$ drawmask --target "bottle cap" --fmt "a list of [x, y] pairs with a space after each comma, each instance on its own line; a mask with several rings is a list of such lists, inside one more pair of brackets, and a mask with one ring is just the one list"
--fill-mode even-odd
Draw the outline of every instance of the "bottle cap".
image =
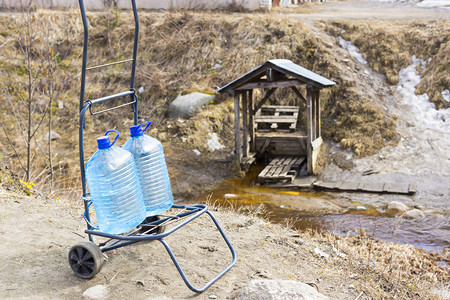
[[[117, 140], [120, 134], [117, 130], [110, 130], [106, 132], [105, 135], [98, 138], [97, 139], [98, 149], [105, 149], [109, 148], [114, 145], [114, 144]], [[113, 142], [111, 143], [110, 139], [107, 135], [110, 133], [115, 133], [117, 134]]]
[[103, 136], [98, 138], [97, 139], [98, 149], [106, 149], [111, 147], [112, 145], [108, 136]]
[[[131, 137], [135, 137], [142, 136], [147, 129], [151, 123], [152, 122], [146, 122], [139, 125], [135, 125], [130, 127], [130, 135]], [[145, 125], [147, 125], [144, 130], [142, 130], [142, 126]]]

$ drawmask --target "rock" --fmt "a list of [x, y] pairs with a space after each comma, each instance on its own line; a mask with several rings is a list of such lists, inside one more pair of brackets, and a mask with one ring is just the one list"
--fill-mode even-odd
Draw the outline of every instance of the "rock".
[[169, 109], [169, 118], [183, 118], [188, 119], [194, 116], [198, 112], [202, 111], [204, 106], [208, 104], [214, 100], [214, 96], [202, 93], [196, 92], [191, 94], [182, 96], [180, 95], [170, 104]]
[[107, 299], [108, 295], [108, 290], [106, 286], [102, 285], [96, 285], [96, 286], [89, 288], [83, 292], [83, 297], [91, 299]]
[[407, 211], [404, 216], [404, 218], [409, 219], [414, 219], [421, 218], [425, 217], [425, 213], [418, 209], [413, 209], [408, 211]]
[[296, 300], [300, 299], [309, 300], [326, 300], [330, 298], [318, 292], [317, 289], [307, 284], [301, 282], [289, 280], [252, 280], [244, 287], [236, 299], [243, 300], [252, 300], [256, 299], [263, 300], [275, 300], [279, 299], [288, 300]]
[[357, 206], [355, 209], [355, 210], [360, 211], [365, 211], [368, 209], [364, 206]]
[[48, 132], [44, 135], [43, 139], [44, 141], [48, 141], [49, 139], [52, 140], [56, 140], [60, 138], [60, 135], [57, 133], [53, 131], [50, 131], [50, 135]]
[[393, 201], [389, 203], [387, 207], [387, 212], [391, 214], [397, 214], [406, 212], [409, 208], [404, 204], [400, 202], [396, 201]]
[[222, 68], [222, 65], [220, 64], [215, 64], [213, 67], [213, 69], [216, 69], [214, 70]]

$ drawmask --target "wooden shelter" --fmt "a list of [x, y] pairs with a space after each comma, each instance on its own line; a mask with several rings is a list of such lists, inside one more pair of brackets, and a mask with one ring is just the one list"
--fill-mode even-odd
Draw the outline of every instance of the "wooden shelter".
[[[227, 92], [230, 96], [234, 96], [235, 128], [235, 149], [236, 157], [242, 167], [248, 166], [254, 162], [256, 154], [262, 154], [267, 153], [274, 158], [267, 168], [261, 174], [261, 178], [275, 178], [288, 179], [293, 176], [292, 167], [298, 167], [305, 159], [307, 164], [307, 170], [309, 174], [313, 173], [319, 149], [322, 143], [320, 123], [320, 106], [319, 95], [321, 89], [335, 85], [335, 82], [325, 78], [296, 64], [289, 60], [281, 59], [274, 59], [267, 62], [222, 87], [217, 91], [222, 93]], [[278, 88], [290, 88], [306, 105], [306, 111], [297, 106], [264, 105]], [[306, 113], [306, 132], [299, 132], [299, 115]], [[254, 99], [253, 89], [262, 89], [264, 96], [259, 100]], [[306, 86], [306, 97], [299, 91], [298, 86]]]

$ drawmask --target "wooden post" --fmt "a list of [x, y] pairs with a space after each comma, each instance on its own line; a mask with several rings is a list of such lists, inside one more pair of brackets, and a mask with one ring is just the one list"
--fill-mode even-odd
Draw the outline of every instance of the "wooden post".
[[248, 91], [243, 91], [242, 96], [242, 114], [243, 134], [243, 157], [247, 157], [248, 155], [248, 106], [247, 97]]
[[249, 127], [251, 143], [250, 146], [250, 150], [251, 152], [255, 152], [255, 144], [256, 146], [255, 139], [255, 126], [256, 128], [254, 121], [254, 112], [253, 114], [254, 109], [253, 94], [253, 90], [249, 90], [248, 100], [249, 112]]
[[314, 91], [312, 91], [311, 96], [311, 119], [311, 141], [313, 141], [317, 138], [316, 125], [316, 92]]
[[317, 110], [317, 131], [318, 137], [321, 137], [321, 121], [320, 104], [320, 90], [317, 90], [316, 92]]
[[235, 153], [237, 162], [240, 164], [241, 160], [241, 150], [240, 129], [240, 113], [239, 102], [240, 92], [235, 91], [234, 100], [234, 116], [235, 136]]
[[312, 174], [312, 123], [311, 125], [312, 117], [312, 88], [309, 84], [307, 87], [306, 107], [307, 119], [307, 142], [306, 140], [307, 146], [307, 170], [308, 174]]

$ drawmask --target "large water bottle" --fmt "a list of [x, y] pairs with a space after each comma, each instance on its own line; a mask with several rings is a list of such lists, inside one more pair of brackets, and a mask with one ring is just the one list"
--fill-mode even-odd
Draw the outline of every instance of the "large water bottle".
[[[86, 176], [89, 189], [96, 214], [99, 228], [103, 232], [114, 234], [118, 234], [126, 232], [132, 229], [144, 221], [146, 214], [143, 198], [133, 157], [130, 153], [117, 146], [113, 146], [119, 136], [119, 132], [115, 130], [108, 130], [105, 135], [97, 139], [98, 149], [86, 164]], [[112, 144], [107, 134], [114, 131], [117, 135]]]
[[[147, 216], [153, 216], [163, 212], [168, 209], [173, 205], [173, 198], [168, 171], [165, 160], [162, 144], [156, 139], [144, 134], [151, 122], [147, 122], [140, 125], [130, 126], [131, 137], [122, 147], [133, 154], [138, 173], [147, 213]], [[142, 125], [147, 125], [143, 131]]]

